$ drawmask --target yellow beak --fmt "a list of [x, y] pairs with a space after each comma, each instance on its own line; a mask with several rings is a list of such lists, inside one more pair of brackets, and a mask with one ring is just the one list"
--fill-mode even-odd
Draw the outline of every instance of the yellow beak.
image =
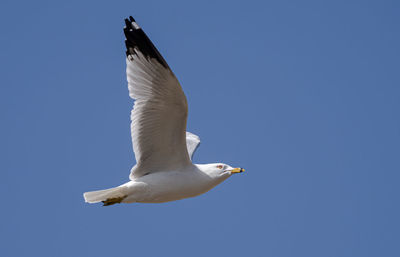
[[241, 168], [235, 168], [230, 171], [232, 174], [236, 173], [240, 173], [245, 171], [245, 169]]

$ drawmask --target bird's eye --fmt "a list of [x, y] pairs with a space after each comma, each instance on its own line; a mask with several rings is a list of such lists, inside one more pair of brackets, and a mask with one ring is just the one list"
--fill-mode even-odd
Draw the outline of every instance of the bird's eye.
[[217, 165], [218, 170], [219, 169], [222, 169], [223, 167], [223, 165]]

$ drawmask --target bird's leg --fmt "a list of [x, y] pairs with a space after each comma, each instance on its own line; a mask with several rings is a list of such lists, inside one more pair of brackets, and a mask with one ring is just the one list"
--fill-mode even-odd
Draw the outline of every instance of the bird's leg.
[[107, 206], [112, 205], [117, 203], [121, 203], [122, 201], [126, 196], [122, 196], [124, 197], [110, 198], [104, 201], [101, 202], [103, 202], [103, 206]]

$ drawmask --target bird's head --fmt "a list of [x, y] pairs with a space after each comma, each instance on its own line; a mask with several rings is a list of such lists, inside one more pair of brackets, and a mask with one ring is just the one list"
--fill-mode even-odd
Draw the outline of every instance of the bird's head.
[[201, 165], [201, 169], [202, 171], [210, 176], [215, 177], [223, 177], [238, 173], [241, 173], [245, 171], [243, 168], [234, 168], [229, 165], [222, 163], [211, 163], [213, 164], [209, 164]]

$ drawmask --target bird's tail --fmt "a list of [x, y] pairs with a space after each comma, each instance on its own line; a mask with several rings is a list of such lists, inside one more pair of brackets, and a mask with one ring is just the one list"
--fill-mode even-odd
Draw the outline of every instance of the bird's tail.
[[94, 203], [103, 202], [103, 206], [106, 206], [111, 205], [117, 203], [121, 203], [122, 201], [126, 196], [125, 192], [125, 188], [121, 186], [117, 187], [111, 188], [110, 189], [100, 190], [96, 191], [86, 192], [83, 194], [85, 201], [86, 202], [90, 203]]

